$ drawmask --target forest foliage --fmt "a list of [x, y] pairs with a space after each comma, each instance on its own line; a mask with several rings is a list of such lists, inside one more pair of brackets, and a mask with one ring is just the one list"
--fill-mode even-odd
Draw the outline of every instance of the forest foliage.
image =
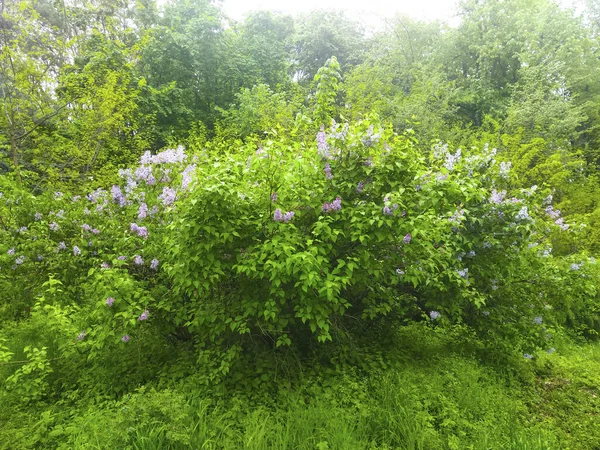
[[[459, 5], [457, 27], [398, 16], [374, 32], [340, 11], [316, 11], [295, 17], [264, 11], [254, 12], [238, 23], [228, 18], [216, 1], [177, 0], [158, 6], [153, 0], [29, 1], [1, 2], [0, 31], [0, 300], [0, 448], [351, 448], [595, 448], [600, 442], [590, 417], [600, 409], [595, 399], [597, 376], [573, 351], [573, 342], [585, 343], [595, 362], [600, 319], [598, 251], [600, 247], [600, 45], [599, 10], [591, 0], [580, 16], [548, 0], [465, 0]], [[583, 410], [567, 419], [559, 414], [574, 397]], [[555, 391], [553, 383], [566, 377], [578, 380]], [[538, 389], [541, 378], [551, 380], [548, 390]], [[451, 394], [435, 397], [449, 382]], [[537, 398], [545, 415], [535, 415]]]

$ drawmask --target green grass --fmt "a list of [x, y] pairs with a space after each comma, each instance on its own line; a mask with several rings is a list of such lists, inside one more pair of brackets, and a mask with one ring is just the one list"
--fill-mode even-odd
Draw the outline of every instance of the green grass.
[[291, 382], [264, 380], [260, 393], [229, 385], [227, 392], [211, 394], [193, 387], [193, 377], [167, 388], [145, 386], [116, 400], [24, 406], [17, 411], [0, 410], [0, 449], [48, 448], [69, 449], [249, 449], [264, 450], [361, 449], [444, 450], [448, 449], [585, 450], [600, 448], [600, 396], [600, 345], [563, 340], [555, 354], [540, 353], [534, 360], [516, 359], [484, 359], [470, 342], [461, 342], [456, 334], [414, 326], [398, 332], [396, 347], [365, 361], [364, 368], [342, 364], [328, 371], [317, 365]]

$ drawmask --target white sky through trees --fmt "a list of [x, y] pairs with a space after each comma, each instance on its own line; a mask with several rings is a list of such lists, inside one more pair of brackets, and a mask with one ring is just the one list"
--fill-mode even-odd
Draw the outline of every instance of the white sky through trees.
[[[458, 23], [455, 16], [457, 0], [325, 0], [221, 0], [224, 10], [228, 16], [236, 20], [241, 20], [249, 12], [255, 10], [272, 10], [292, 14], [310, 11], [316, 9], [326, 9], [347, 10], [351, 16], [360, 19], [365, 25], [375, 27], [381, 26], [386, 18], [392, 17], [397, 13], [405, 14], [417, 19], [427, 21], [440, 20], [452, 25]], [[572, 7], [578, 4], [582, 0], [557, 0], [564, 7]]]

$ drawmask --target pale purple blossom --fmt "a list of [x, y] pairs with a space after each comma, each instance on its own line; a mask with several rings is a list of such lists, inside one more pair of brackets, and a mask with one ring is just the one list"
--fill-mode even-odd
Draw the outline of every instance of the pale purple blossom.
[[383, 209], [383, 214], [386, 215], [392, 215], [394, 214], [394, 210], [388, 206], [386, 204]]
[[500, 164], [499, 171], [499, 175], [503, 178], [508, 178], [511, 166], [511, 162], [501, 162]]
[[330, 148], [327, 142], [327, 137], [323, 126], [317, 134], [316, 141], [317, 139], [317, 145], [318, 153], [321, 158], [329, 158], [330, 155], [329, 150]]
[[295, 212], [291, 211], [284, 213], [283, 220], [286, 224], [287, 223], [292, 220], [295, 214]]
[[468, 268], [464, 268], [466, 269], [458, 270], [457, 272], [459, 276], [463, 278], [467, 278], [468, 276]]
[[520, 210], [516, 216], [516, 219], [522, 221], [530, 219], [530, 217], [528, 213], [528, 209], [527, 206], [523, 206]]
[[572, 263], [571, 268], [572, 271], [576, 271], [580, 269], [583, 265], [583, 263], [578, 263], [580, 264], [574, 263]]
[[17, 257], [15, 261], [16, 264], [19, 265], [23, 264], [24, 263], [26, 258], [24, 257], [26, 256], [22, 255], [18, 257]]
[[356, 191], [358, 193], [362, 193], [365, 186], [365, 183], [361, 181], [357, 184]]
[[120, 204], [118, 205], [122, 207], [127, 204], [127, 200], [125, 196], [123, 194], [120, 187], [117, 185], [113, 185], [111, 189], [112, 198], [115, 203]]
[[533, 318], [533, 323], [540, 325], [542, 324], [543, 320], [542, 316], [537, 316]]
[[91, 213], [91, 211], [87, 208], [86, 207], [83, 211], [84, 215], [90, 215]]
[[455, 155], [453, 155], [449, 153], [446, 155], [445, 167], [448, 171], [452, 171], [453, 170], [456, 163], [460, 160], [461, 154], [461, 149], [457, 149]]
[[127, 257], [123, 255], [120, 256], [119, 255], [117, 259], [122, 261], [126, 261], [127, 259]]
[[101, 269], [110, 269], [110, 265], [106, 262], [102, 262], [101, 265]]
[[49, 227], [51, 231], [58, 231], [60, 227], [59, 226], [56, 222], [53, 222], [49, 224]]
[[342, 201], [341, 197], [337, 197], [333, 202], [329, 203], [324, 203], [322, 206], [322, 211], [326, 213], [334, 211], [340, 211], [342, 207], [341, 203]]
[[491, 196], [489, 200], [491, 202], [489, 203], [499, 204], [503, 202], [506, 194], [505, 190], [499, 192], [494, 189]]
[[277, 192], [273, 192], [270, 197], [271, 201], [275, 203], [275, 201], [276, 203], [278, 199], [278, 195]]
[[42, 219], [42, 215], [38, 212], [36, 212], [35, 215], [35, 220], [38, 221]]
[[57, 251], [65, 250], [66, 249], [66, 245], [64, 241], [61, 241], [58, 246], [57, 249]]
[[329, 163], [327, 163], [326, 162], [324, 171], [327, 179], [329, 180], [333, 179], [333, 176], [331, 172], [331, 168]]
[[411, 233], [409, 233], [405, 235], [402, 242], [405, 244], [409, 244], [411, 242], [412, 238], [412, 237]]
[[432, 321], [437, 319], [442, 315], [437, 311], [431, 311], [429, 314], [430, 318]]
[[142, 237], [146, 239], [148, 235], [147, 227], [141, 226], [139, 226], [135, 223], [131, 223], [130, 226], [130, 230], [138, 234], [138, 236]]
[[183, 190], [187, 190], [192, 180], [192, 174], [195, 172], [196, 168], [196, 164], [191, 164], [186, 167], [182, 173], [182, 188]]
[[145, 311], [141, 313], [137, 320], [140, 321], [144, 321], [148, 319], [149, 315], [149, 311], [146, 309]]
[[121, 339], [122, 342], [126, 343], [130, 341], [130, 339], [129, 335], [123, 335], [123, 337]]
[[84, 331], [83, 331], [79, 333], [76, 339], [82, 341], [80, 340], [84, 340], [86, 336], [86, 332]]
[[92, 227], [89, 225], [85, 223], [82, 226], [82, 228], [84, 232], [88, 232], [92, 230]]
[[159, 197], [159, 198], [162, 202], [164, 206], [169, 206], [173, 204], [175, 202], [177, 194], [176, 190], [172, 188], [168, 187], [164, 187], [162, 193]]
[[14, 247], [10, 249], [7, 252], [8, 255], [13, 255], [15, 254], [15, 250]]
[[157, 269], [159, 265], [159, 261], [156, 259], [152, 259], [150, 266], [150, 269], [155, 270]]
[[283, 220], [283, 215], [281, 209], [279, 209], [279, 208], [275, 210], [274, 215], [274, 221], [278, 222]]
[[100, 230], [95, 228], [93, 230], [92, 228], [92, 232], [94, 235], [98, 235], [100, 232]]
[[134, 258], [134, 264], [139, 265], [143, 265], [144, 262], [142, 257], [140, 255], [136, 255]]
[[78, 246], [74, 246], [73, 248], [73, 252], [74, 256], [77, 256], [81, 254], [81, 251]]

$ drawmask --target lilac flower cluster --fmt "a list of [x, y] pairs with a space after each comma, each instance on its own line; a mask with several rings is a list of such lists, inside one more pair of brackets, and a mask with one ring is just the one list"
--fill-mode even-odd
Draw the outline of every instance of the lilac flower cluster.
[[499, 171], [499, 175], [503, 178], [508, 178], [508, 177], [512, 163], [510, 162], [501, 162], [500, 164]]
[[61, 241], [58, 246], [57, 249], [57, 251], [65, 250], [66, 249], [66, 245], [64, 241]]
[[491, 202], [489, 203], [499, 204], [503, 202], [506, 194], [505, 190], [499, 192], [494, 189], [493, 191], [492, 189], [492, 194], [489, 200]]
[[577, 264], [578, 263], [572, 263], [571, 268], [572, 271], [576, 271], [580, 269], [585, 264], [581, 263]]
[[21, 265], [25, 262], [25, 258], [26, 259], [24, 255], [20, 255], [22, 256], [17, 257], [15, 261], [16, 265]]
[[393, 204], [392, 207], [385, 205], [383, 209], [383, 214], [386, 215], [393, 215], [395, 210], [399, 209], [397, 204]]
[[114, 298], [109, 296], [109, 298], [108, 296], [105, 303], [108, 307], [112, 307], [114, 303]]
[[[548, 205], [545, 210], [546, 214], [547, 214], [553, 219], [555, 219], [555, 224], [560, 226], [563, 231], [564, 231], [568, 230], [569, 226], [569, 225], [564, 223], [564, 219], [560, 217], [561, 213], [561, 211], [559, 210], [555, 210], [552, 205]], [[550, 199], [551, 201], [551, 196], [550, 194], [546, 200]]]
[[49, 227], [51, 231], [58, 231], [60, 227], [59, 226], [56, 222], [53, 222], [49, 224]]
[[81, 251], [78, 246], [74, 246], [73, 248], [73, 252], [74, 256], [77, 256], [81, 254]]
[[380, 133], [374, 134], [374, 128], [372, 124], [368, 129], [365, 137], [361, 138], [361, 142], [367, 147], [371, 147], [372, 146], [379, 141], [380, 137], [381, 137]]
[[523, 221], [531, 219], [528, 213], [528, 209], [527, 206], [523, 206], [520, 210], [516, 216], [516, 219], [520, 221]]
[[461, 221], [465, 219], [464, 210], [463, 212], [462, 208], [458, 207], [457, 209], [449, 219], [450, 222], [455, 224], [459, 224]]
[[358, 193], [362, 193], [364, 189], [365, 185], [365, 183], [361, 181], [357, 184], [356, 191]]
[[192, 180], [192, 175], [195, 171], [197, 166], [195, 165], [197, 164], [192, 164], [190, 165], [189, 165], [183, 170], [182, 175], [182, 188], [183, 190], [187, 190]]
[[431, 311], [429, 314], [430, 318], [432, 321], [437, 319], [442, 315], [437, 311]]
[[469, 269], [468, 268], [464, 268], [466, 269], [458, 270], [457, 272], [459, 276], [466, 279], [467, 277], [468, 279], [468, 273]]
[[412, 237], [411, 233], [409, 233], [405, 235], [402, 242], [404, 243], [402, 244], [409, 244], [411, 242], [412, 238]]
[[533, 323], [538, 324], [536, 325], [541, 325], [543, 322], [543, 318], [541, 316], [537, 316], [533, 318]]
[[273, 220], [277, 222], [283, 222], [287, 223], [292, 220], [295, 215], [296, 214], [292, 211], [286, 212], [284, 215], [281, 210], [279, 208], [275, 210]]
[[146, 309], [145, 311], [141, 313], [137, 320], [140, 321], [144, 321], [148, 319], [149, 315], [149, 311]]
[[164, 206], [168, 206], [172, 205], [175, 201], [177, 196], [177, 193], [175, 189], [169, 187], [165, 187], [164, 186], [162, 194], [158, 197], [162, 202]]
[[80, 340], [84, 340], [86, 336], [86, 332], [84, 331], [83, 331], [79, 333], [76, 339], [82, 341]]
[[331, 168], [329, 163], [327, 163], [326, 162], [324, 171], [327, 179], [329, 180], [333, 179], [333, 176], [331, 172]]
[[123, 207], [127, 204], [127, 200], [123, 193], [122, 194], [121, 188], [117, 185], [113, 185], [111, 189], [112, 198], [115, 203], [119, 204], [119, 206]]
[[139, 265], [143, 265], [144, 263], [143, 259], [140, 255], [136, 255], [134, 258], [134, 264]]
[[131, 223], [130, 226], [130, 230], [138, 234], [138, 236], [142, 237], [145, 239], [149, 238], [148, 237], [148, 232], [147, 228], [143, 226], [139, 226], [135, 223]]
[[38, 212], [36, 212], [35, 215], [35, 220], [38, 221], [42, 219], [42, 215]]
[[123, 337], [121, 339], [122, 342], [126, 343], [130, 341], [130, 339], [129, 335], [123, 335]]
[[90, 232], [92, 229], [92, 227], [86, 223], [85, 222], [82, 226], [83, 231], [86, 232]]
[[318, 132], [316, 137], [318, 154], [321, 158], [326, 159], [330, 158], [330, 148], [327, 142], [327, 137], [323, 127], [320, 128], [322, 129]]
[[156, 179], [154, 178], [151, 167], [143, 165], [144, 166], [141, 166], [136, 169], [134, 174], [136, 178], [142, 181], [145, 181], [147, 185], [153, 185], [156, 183]]
[[150, 266], [150, 269], [155, 270], [157, 269], [159, 265], [159, 261], [156, 259], [152, 259]]
[[15, 250], [14, 247], [10, 249], [7, 252], [8, 255], [13, 255], [15, 254]]
[[270, 197], [271, 202], [276, 203], [278, 199], [278, 195], [277, 192], [273, 192]]
[[326, 213], [337, 211], [340, 211], [342, 207], [341, 203], [342, 201], [341, 197], [338, 196], [333, 202], [329, 203], [324, 203], [322, 206], [322, 211]]
[[457, 149], [456, 153], [453, 155], [449, 153], [446, 156], [446, 160], [444, 165], [447, 170], [451, 172], [454, 168], [455, 164], [457, 164], [461, 157], [461, 149]]
[[173, 164], [186, 162], [187, 157], [184, 148], [181, 146], [179, 146], [175, 149], [169, 149], [159, 153], [155, 155], [151, 155], [150, 151], [146, 151], [142, 156], [140, 162], [145, 165], [148, 164], [156, 164], [169, 163]]

